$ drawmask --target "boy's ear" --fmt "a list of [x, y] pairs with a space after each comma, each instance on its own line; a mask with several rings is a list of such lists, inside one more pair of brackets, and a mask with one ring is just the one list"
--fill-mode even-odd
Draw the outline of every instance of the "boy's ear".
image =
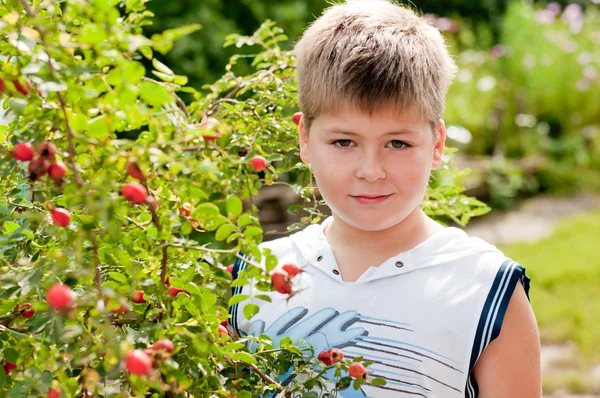
[[309, 132], [304, 123], [304, 117], [302, 117], [299, 122], [298, 127], [299, 136], [300, 152], [300, 156], [302, 160], [305, 164], [310, 165], [310, 156], [309, 151], [308, 136]]
[[445, 145], [446, 133], [445, 123], [443, 119], [439, 119], [437, 127], [438, 131], [438, 136], [437, 140], [434, 144], [433, 152], [432, 165], [432, 169], [436, 169], [440, 167], [442, 162], [442, 158], [444, 150]]

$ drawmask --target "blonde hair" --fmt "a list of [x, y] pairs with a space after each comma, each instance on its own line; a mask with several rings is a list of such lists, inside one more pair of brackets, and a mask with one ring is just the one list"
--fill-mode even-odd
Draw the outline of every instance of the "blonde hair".
[[298, 97], [300, 108], [304, 115], [304, 122], [308, 130], [314, 118], [324, 113], [337, 113], [344, 105], [352, 105], [372, 114], [383, 107], [390, 106], [402, 113], [407, 113], [425, 118], [435, 126], [443, 114], [446, 94], [456, 72], [456, 65], [447, 50], [444, 39], [440, 32], [412, 10], [385, 0], [349, 0], [344, 3], [331, 6], [315, 21], [308, 27], [294, 49], [297, 61]]

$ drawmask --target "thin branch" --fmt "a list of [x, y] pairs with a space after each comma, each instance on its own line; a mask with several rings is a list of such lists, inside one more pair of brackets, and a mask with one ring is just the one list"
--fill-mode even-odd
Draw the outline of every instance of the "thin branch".
[[231, 365], [236, 367], [241, 364], [245, 364], [248, 366], [266, 382], [266, 383], [276, 385], [276, 387], [279, 392], [283, 392], [283, 387], [269, 376], [263, 372], [260, 368], [254, 364], [250, 364], [239, 361], [235, 361], [230, 358], [226, 355], [224, 355], [225, 360]]
[[95, 262], [94, 260], [95, 272], [94, 279], [97, 286], [98, 291], [99, 295], [99, 299], [103, 299], [102, 292], [101, 271], [100, 262], [96, 240], [95, 234], [90, 230], [90, 239], [92, 243], [94, 252], [94, 256]]
[[[84, 185], [79, 175], [75, 163], [75, 152], [73, 142], [74, 134], [69, 121], [66, 109], [66, 103], [61, 93], [57, 92], [58, 97], [65, 121], [67, 132], [68, 144], [69, 162], [74, 176], [74, 180], [80, 189]], [[40, 36], [40, 40], [43, 45], [48, 58], [48, 64], [50, 72], [53, 77], [57, 78], [57, 72], [52, 62], [52, 58], [49, 47], [45, 39], [45, 33], [43, 28], [38, 25], [34, 25]], [[26, 11], [29, 16], [36, 19], [38, 18], [37, 13], [32, 9], [27, 0], [20, 0]]]
[[197, 152], [201, 151], [205, 149], [205, 146], [196, 146], [192, 147], [182, 148], [182, 151], [187, 152]]
[[213, 114], [222, 102], [224, 102], [228, 99], [233, 98], [242, 88], [238, 81], [236, 88], [217, 101], [206, 111], [204, 116], [209, 116]]
[[190, 114], [183, 100], [175, 93], [173, 93], [174, 96], [179, 107], [184, 113], [188, 119], [190, 118]]
[[[157, 206], [156, 198], [149, 196], [152, 198], [151, 201], [147, 202], [148, 208], [150, 209], [152, 220], [156, 227], [159, 232], [162, 232], [162, 226], [158, 215], [156, 210]], [[164, 285], [167, 277], [168, 251], [168, 245], [164, 245], [162, 248], [161, 271], [160, 273], [161, 281]], [[147, 185], [147, 181], [144, 181], [143, 183], [147, 191], [150, 192]]]

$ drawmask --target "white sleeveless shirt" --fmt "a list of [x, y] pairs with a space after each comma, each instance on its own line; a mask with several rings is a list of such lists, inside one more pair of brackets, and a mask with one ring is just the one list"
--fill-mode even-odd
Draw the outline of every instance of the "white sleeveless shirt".
[[[272, 303], [252, 297], [230, 308], [230, 326], [242, 336], [266, 334], [272, 338], [276, 348], [282, 338], [289, 337], [294, 341], [305, 340], [314, 347], [315, 355], [325, 349], [339, 348], [348, 359], [358, 356], [375, 363], [367, 367], [371, 378], [383, 377], [387, 384], [379, 386], [363, 385], [358, 391], [350, 387], [338, 393], [343, 398], [368, 397], [378, 398], [407, 397], [443, 398], [476, 397], [479, 393], [472, 373], [475, 363], [489, 343], [499, 335], [505, 313], [516, 284], [520, 281], [529, 295], [529, 280], [523, 267], [504, 256], [497, 248], [454, 227], [445, 228], [412, 249], [394, 256], [377, 267], [371, 267], [354, 282], [342, 281], [331, 247], [323, 232], [324, 226], [332, 221], [330, 216], [321, 224], [312, 225], [290, 236], [263, 243], [259, 247], [270, 248], [278, 258], [278, 267], [292, 262], [305, 271], [293, 279], [294, 290], [301, 290], [286, 302], [287, 296], [276, 292], [269, 293]], [[260, 311], [249, 322], [243, 315], [243, 308], [248, 302], [260, 306]], [[233, 288], [233, 294], [265, 294], [247, 286]], [[286, 386], [295, 376], [291, 369], [277, 378]], [[248, 265], [243, 261], [236, 261], [233, 272], [234, 279]], [[333, 381], [333, 369], [324, 375]]]

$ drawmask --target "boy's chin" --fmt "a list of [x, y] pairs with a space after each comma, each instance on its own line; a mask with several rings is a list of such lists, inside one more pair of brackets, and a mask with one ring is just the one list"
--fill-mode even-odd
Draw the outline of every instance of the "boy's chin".
[[345, 214], [343, 213], [334, 212], [334, 218], [337, 218], [349, 227], [366, 232], [375, 232], [389, 229], [402, 222], [405, 217], [398, 215], [392, 218], [388, 216], [374, 217], [370, 215]]

